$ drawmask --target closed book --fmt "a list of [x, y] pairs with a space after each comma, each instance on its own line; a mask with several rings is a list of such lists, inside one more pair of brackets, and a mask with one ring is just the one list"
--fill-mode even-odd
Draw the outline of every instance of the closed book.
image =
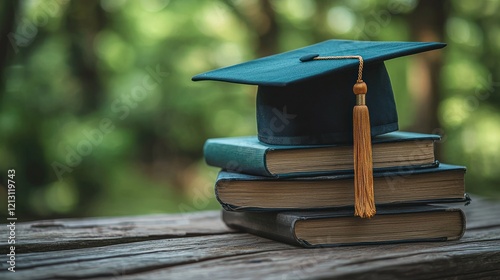
[[239, 212], [223, 211], [222, 216], [223, 220], [229, 227], [242, 230], [256, 235], [283, 242], [306, 247], [324, 247], [350, 245], [393, 243], [430, 241], [443, 241], [460, 239], [464, 235], [466, 222], [464, 213], [459, 209], [426, 205], [409, 207], [387, 207], [378, 209], [377, 214], [370, 219], [363, 219], [353, 216], [353, 211], [348, 209], [332, 211], [273, 212]]
[[[354, 200], [353, 174], [340, 174], [314, 177], [274, 178], [221, 171], [218, 175], [215, 186], [215, 195], [225, 210], [263, 211], [295, 209], [316, 209], [351, 206]], [[374, 172], [374, 189], [375, 201], [376, 205], [393, 204], [413, 204], [433, 202], [452, 202], [465, 201], [465, 167], [445, 164], [441, 164], [437, 167], [422, 169], [405, 169], [397, 171]]]
[[[260, 142], [256, 136], [239, 137], [208, 139], [204, 146], [204, 156], [208, 165], [219, 167], [225, 170], [254, 175], [278, 177], [303, 176], [309, 176], [333, 173], [352, 172], [353, 168], [353, 152], [352, 145], [305, 145], [295, 146], [271, 145]], [[406, 166], [417, 168], [432, 167], [436, 165], [436, 160], [434, 154], [434, 142], [440, 139], [439, 135], [405, 132], [397, 131], [377, 136], [372, 138], [373, 152], [373, 169], [377, 171]]]

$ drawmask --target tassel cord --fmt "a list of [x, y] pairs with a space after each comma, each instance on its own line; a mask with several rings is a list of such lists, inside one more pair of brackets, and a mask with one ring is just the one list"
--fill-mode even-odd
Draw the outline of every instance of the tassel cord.
[[353, 109], [353, 133], [354, 179], [354, 205], [355, 211], [354, 215], [363, 218], [372, 218], [376, 213], [373, 183], [373, 169], [370, 124], [369, 113], [365, 98], [367, 91], [367, 86], [362, 79], [362, 75], [364, 62], [361, 56], [356, 55], [352, 56], [317, 56], [311, 59], [316, 60], [359, 59], [358, 76], [356, 83], [353, 87], [353, 91], [356, 96], [356, 104]]

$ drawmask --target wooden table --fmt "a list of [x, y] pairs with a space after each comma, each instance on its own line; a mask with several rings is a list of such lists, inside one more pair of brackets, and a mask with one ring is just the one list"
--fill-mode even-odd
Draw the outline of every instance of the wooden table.
[[458, 241], [313, 249], [303, 249], [228, 229], [222, 222], [218, 211], [168, 215], [154, 215], [134, 217], [50, 220], [16, 224], [16, 273], [7, 271], [8, 229], [2, 224], [1, 262], [0, 279], [215, 279], [227, 278], [238, 279], [436, 279], [500, 279], [500, 204], [473, 197], [472, 204], [464, 208], [467, 216], [467, 230], [463, 238]]

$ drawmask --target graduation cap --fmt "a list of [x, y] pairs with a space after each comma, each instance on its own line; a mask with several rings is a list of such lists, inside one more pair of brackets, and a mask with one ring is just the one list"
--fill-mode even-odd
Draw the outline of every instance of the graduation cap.
[[371, 137], [393, 131], [398, 129], [397, 112], [389, 76], [384, 64], [385, 60], [441, 48], [447, 44], [434, 42], [394, 42], [330, 40], [302, 48], [203, 73], [193, 77], [192, 81], [210, 80], [253, 85], [258, 85], [257, 98], [257, 124], [259, 140], [267, 144], [282, 145], [340, 144], [353, 143], [354, 147], [355, 197], [355, 215], [362, 217], [372, 217], [375, 213], [373, 189]]

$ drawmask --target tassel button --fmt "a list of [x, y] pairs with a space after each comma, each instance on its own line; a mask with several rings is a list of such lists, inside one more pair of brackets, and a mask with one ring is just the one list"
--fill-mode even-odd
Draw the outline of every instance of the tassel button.
[[354, 94], [358, 95], [361, 94], [366, 94], [367, 92], [367, 86], [365, 82], [362, 81], [364, 80], [361, 80], [357, 82], [356, 83], [353, 87], [353, 90]]

